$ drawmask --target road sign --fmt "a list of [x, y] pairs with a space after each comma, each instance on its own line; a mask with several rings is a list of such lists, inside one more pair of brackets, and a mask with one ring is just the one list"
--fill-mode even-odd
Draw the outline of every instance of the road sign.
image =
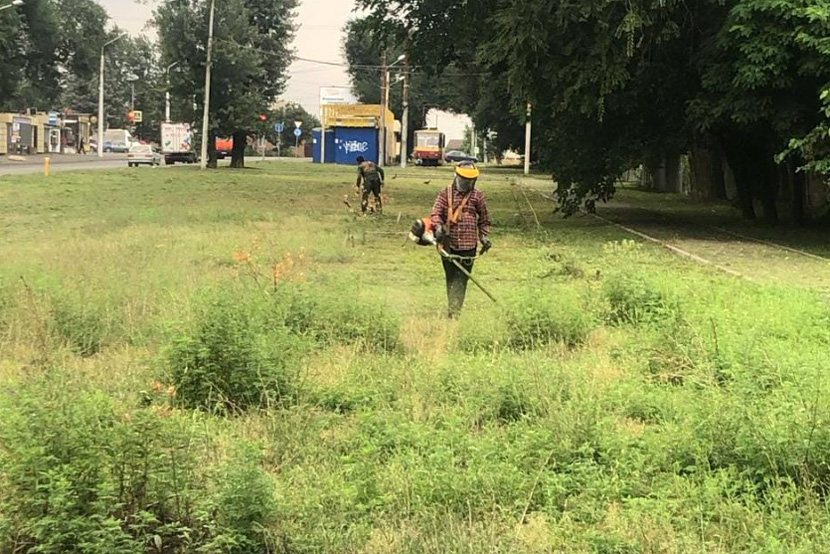
[[276, 124], [274, 128], [277, 133], [281, 133], [284, 132], [285, 128], [285, 126], [283, 122], [280, 122]]
[[298, 129], [302, 127], [303, 122], [298, 120], [294, 122], [296, 128]]
[[301, 129], [300, 128], [296, 128], [294, 132], [294, 136], [297, 137], [303, 136], [302, 135], [303, 133]]
[[135, 122], [138, 123], [142, 123], [143, 121], [143, 111], [140, 111], [136, 110], [135, 112], [134, 110], [135, 118]]
[[346, 104], [355, 103], [355, 99], [351, 93], [350, 87], [320, 87], [320, 107], [329, 105]]

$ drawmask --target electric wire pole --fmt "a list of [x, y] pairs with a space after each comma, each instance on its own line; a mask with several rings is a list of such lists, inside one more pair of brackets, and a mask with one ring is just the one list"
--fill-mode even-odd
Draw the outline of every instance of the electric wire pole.
[[532, 116], [532, 105], [529, 101], [527, 105], [526, 126], [525, 149], [524, 171], [524, 175], [529, 175], [530, 171], [531, 145], [532, 124], [531, 120]]
[[406, 44], [404, 75], [403, 106], [401, 143], [401, 154], [400, 167], [404, 169], [407, 167], [408, 155], [409, 109], [410, 83], [410, 68], [409, 45], [408, 40]]
[[388, 78], [387, 55], [385, 51], [382, 53], [381, 66], [382, 64], [381, 74], [381, 103], [379, 125], [379, 137], [378, 160], [378, 165], [384, 166], [386, 157], [386, 114], [387, 106], [386, 101], [387, 97], [388, 83], [387, 78]]
[[200, 166], [202, 170], [207, 169], [209, 120], [210, 99], [211, 77], [212, 57], [213, 35], [214, 24], [215, 0], [211, 0], [209, 23], [209, 31], [207, 47], [207, 55], [204, 102], [201, 153], [201, 161]]

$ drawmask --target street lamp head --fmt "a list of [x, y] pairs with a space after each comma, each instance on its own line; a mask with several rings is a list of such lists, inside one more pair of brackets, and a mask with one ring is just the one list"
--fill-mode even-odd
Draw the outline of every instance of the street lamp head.
[[127, 36], [128, 36], [129, 33], [125, 32], [113, 39], [105, 43], [102, 47], [102, 52], [105, 47], [110, 45], [118, 41]]
[[13, 6], [20, 6], [24, 4], [24, 0], [13, 0], [12, 3]]
[[397, 59], [397, 62], [400, 62], [405, 60], [406, 59], [406, 55], [405, 54], [401, 54]]

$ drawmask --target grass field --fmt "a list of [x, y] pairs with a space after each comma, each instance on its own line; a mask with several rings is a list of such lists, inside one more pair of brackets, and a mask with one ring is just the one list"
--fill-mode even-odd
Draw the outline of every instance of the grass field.
[[743, 280], [679, 258], [592, 217], [558, 218], [539, 193], [549, 192], [544, 181], [529, 181], [523, 195], [510, 171], [489, 171], [481, 181], [493, 212], [495, 248], [476, 266], [476, 273], [501, 302], [497, 306], [472, 287], [460, 322], [446, 321], [443, 276], [436, 252], [404, 243], [410, 221], [427, 214], [437, 193], [451, 175], [444, 170], [389, 170], [384, 217], [361, 218], [344, 206], [344, 196], [356, 207], [353, 169], [271, 163], [241, 171], [139, 170], [4, 178], [0, 183], [0, 552], [167, 553], [642, 553], [813, 553], [830, 551], [830, 378], [830, 307], [822, 289], [776, 279]]

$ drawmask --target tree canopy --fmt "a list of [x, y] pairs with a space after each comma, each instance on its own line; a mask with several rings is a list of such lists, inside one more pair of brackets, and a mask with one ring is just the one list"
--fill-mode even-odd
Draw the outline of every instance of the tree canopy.
[[[570, 212], [612, 197], [616, 180], [625, 169], [644, 163], [651, 167], [681, 153], [707, 151], [724, 157], [733, 171], [744, 215], [754, 217], [758, 200], [768, 221], [776, 221], [780, 186], [793, 186], [793, 195], [800, 195], [797, 168], [829, 169], [827, 118], [821, 101], [830, 101], [830, 60], [827, 43], [830, 36], [830, 5], [824, 0], [608, 0], [597, 2], [572, 2], [561, 0], [471, 0], [451, 9], [441, 0], [358, 0], [373, 28], [397, 44], [405, 33], [417, 63], [439, 75], [463, 60], [474, 58], [478, 84], [465, 80], [479, 102], [464, 104], [480, 125], [495, 126], [486, 117], [519, 121], [526, 102], [533, 102], [539, 164], [554, 175], [563, 207]], [[785, 164], [783, 173], [774, 162]]]
[[[247, 135], [257, 124], [260, 115], [267, 112], [284, 89], [287, 81], [287, 69], [293, 58], [294, 15], [298, 0], [228, 0], [216, 3], [213, 51], [209, 143], [218, 136], [234, 136], [234, 166], [242, 166]], [[170, 83], [173, 94], [181, 99], [193, 99], [179, 103], [182, 119], [196, 121], [202, 118], [205, 70], [207, 62], [206, 44], [208, 35], [209, 0], [162, 0], [155, 13], [155, 23], [159, 34], [162, 66], [178, 62], [175, 72], [171, 70]]]

